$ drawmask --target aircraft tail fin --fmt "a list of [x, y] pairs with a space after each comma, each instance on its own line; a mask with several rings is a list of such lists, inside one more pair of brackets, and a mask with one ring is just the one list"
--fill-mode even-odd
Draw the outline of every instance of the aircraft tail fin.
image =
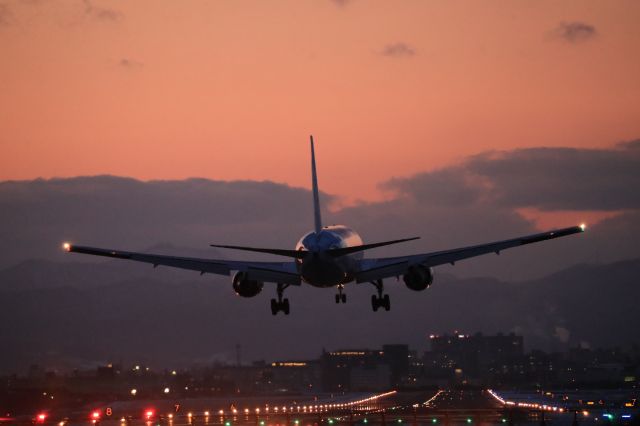
[[317, 179], [316, 164], [315, 159], [314, 142], [312, 134], [310, 137], [311, 153], [311, 160], [312, 182], [313, 199], [314, 207], [314, 230], [317, 235], [322, 229], [321, 213], [320, 211], [319, 192]]

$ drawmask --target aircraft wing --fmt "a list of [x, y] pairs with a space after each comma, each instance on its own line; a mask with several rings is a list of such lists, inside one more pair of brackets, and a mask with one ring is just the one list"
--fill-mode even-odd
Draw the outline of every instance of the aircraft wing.
[[363, 259], [360, 264], [360, 270], [356, 275], [356, 282], [366, 282], [391, 277], [403, 275], [409, 267], [420, 264], [427, 267], [431, 267], [449, 263], [453, 265], [458, 261], [490, 253], [499, 254], [502, 250], [584, 232], [585, 225], [577, 226], [549, 231], [506, 240], [448, 250], [406, 256], [374, 259]]
[[113, 258], [130, 260], [152, 264], [155, 268], [159, 265], [197, 271], [202, 274], [209, 273], [229, 276], [232, 271], [242, 271], [246, 273], [248, 279], [266, 282], [271, 282], [295, 285], [301, 285], [301, 279], [294, 262], [266, 262], [244, 261], [223, 260], [196, 258], [143, 253], [73, 245], [66, 242], [63, 247], [65, 251], [70, 252], [102, 256]]

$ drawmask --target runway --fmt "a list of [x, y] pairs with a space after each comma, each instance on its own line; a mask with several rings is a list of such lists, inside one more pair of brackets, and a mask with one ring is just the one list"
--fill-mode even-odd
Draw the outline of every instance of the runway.
[[[516, 402], [503, 400], [498, 394], [488, 390], [439, 390], [435, 391], [410, 392], [352, 393], [336, 396], [332, 395], [316, 396], [188, 399], [179, 401], [133, 401], [109, 403], [65, 413], [39, 413], [32, 417], [6, 419], [1, 423], [18, 425], [35, 424], [58, 426], [210, 426], [415, 426], [454, 426], [517, 425], [546, 426], [550, 423], [556, 426], [584, 424], [597, 424], [597, 419], [577, 416], [563, 408], [548, 406], [519, 406]], [[620, 416], [616, 424], [631, 424], [631, 417], [628, 422]]]

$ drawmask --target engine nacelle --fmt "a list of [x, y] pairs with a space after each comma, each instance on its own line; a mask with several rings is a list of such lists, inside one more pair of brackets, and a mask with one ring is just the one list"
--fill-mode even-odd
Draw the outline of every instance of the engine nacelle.
[[410, 267], [405, 275], [403, 275], [403, 280], [408, 288], [415, 291], [421, 291], [426, 289], [432, 284], [434, 276], [433, 275], [433, 269], [422, 265], [415, 265]]
[[257, 295], [262, 291], [263, 287], [263, 282], [252, 280], [246, 279], [246, 273], [242, 272], [237, 272], [233, 278], [233, 288], [237, 295], [248, 298], [253, 297]]

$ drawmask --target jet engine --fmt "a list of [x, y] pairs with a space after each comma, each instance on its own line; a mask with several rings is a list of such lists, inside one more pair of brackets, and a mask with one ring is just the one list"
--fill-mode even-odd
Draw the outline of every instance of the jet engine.
[[433, 280], [433, 272], [432, 268], [421, 265], [416, 265], [409, 267], [407, 273], [403, 275], [403, 280], [408, 288], [415, 291], [421, 291], [426, 289], [432, 284]]
[[246, 278], [246, 273], [242, 272], [237, 272], [233, 278], [233, 288], [237, 295], [247, 298], [257, 296], [262, 290], [263, 286], [263, 282], [252, 280]]

